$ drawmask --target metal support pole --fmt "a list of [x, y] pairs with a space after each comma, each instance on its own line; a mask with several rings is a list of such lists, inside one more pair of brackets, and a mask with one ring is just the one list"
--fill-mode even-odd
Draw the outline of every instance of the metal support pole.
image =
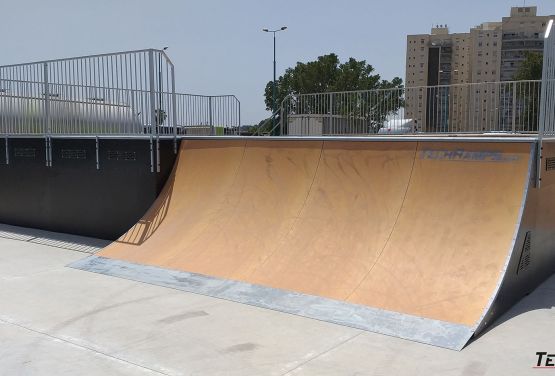
[[155, 102], [156, 102], [155, 94], [154, 65], [154, 51], [150, 49], [148, 53], [149, 65], [149, 87], [150, 91], [149, 95], [150, 101], [150, 119], [151, 125], [149, 130], [150, 138], [150, 143], [151, 165], [151, 172], [154, 172], [154, 161], [153, 138], [153, 132], [156, 126]]
[[172, 64], [171, 69], [171, 74], [172, 96], [172, 120], [173, 124], [174, 144], [174, 152], [176, 155], [177, 151], [177, 104], [175, 86], [175, 74], [174, 67]]
[[517, 82], [513, 82], [513, 91], [512, 89], [513, 94], [512, 103], [512, 133], [516, 133], [516, 103], [517, 105], [516, 96], [516, 87]]
[[273, 32], [273, 76], [272, 95], [272, 99], [273, 103], [272, 108], [272, 129], [274, 129], [276, 125], [275, 123], [276, 119], [275, 120], [276, 110], [276, 32]]
[[52, 141], [50, 136], [46, 136], [45, 139], [45, 154], [46, 166], [48, 167], [52, 167]]
[[46, 167], [49, 167], [49, 155], [48, 151], [49, 147], [49, 140], [47, 136], [45, 136], [45, 163]]
[[162, 92], [163, 88], [162, 83], [163, 76], [162, 71], [162, 53], [158, 52], [159, 56], [158, 77], [159, 101], [158, 113], [156, 127], [156, 171], [160, 173], [160, 151], [159, 144], [160, 131], [162, 130], [164, 109], [163, 111], [163, 97]]
[[151, 172], [154, 172], [154, 152], [153, 139], [151, 135], [150, 140], [150, 156], [151, 154], [150, 163], [150, 168]]
[[241, 118], [241, 106], [240, 102], [236, 99], [238, 107], [238, 134], [240, 137], [242, 133]]
[[209, 123], [211, 131], [211, 135], [214, 136], [215, 136], [215, 130], [213, 122], [212, 111], [212, 96], [209, 96]]
[[9, 149], [8, 136], [6, 136], [5, 139], [5, 159], [6, 165], [9, 165]]
[[329, 101], [329, 126], [328, 124], [330, 134], [333, 134], [333, 93], [330, 93], [329, 96], [330, 96]]
[[45, 163], [47, 167], [51, 167], [50, 152], [50, 137], [51, 127], [50, 104], [49, 81], [48, 63], [44, 63], [43, 68], [44, 94], [45, 99], [44, 103], [45, 117], [44, 131], [45, 137]]
[[157, 137], [156, 142], [156, 170], [159, 174], [160, 170], [160, 144], [159, 137]]
[[99, 151], [99, 140], [98, 136], [95, 137], [96, 145], [96, 169], [99, 170], [100, 168]]
[[284, 121], [283, 100], [282, 103], [280, 105], [280, 136], [283, 136], [284, 134]]

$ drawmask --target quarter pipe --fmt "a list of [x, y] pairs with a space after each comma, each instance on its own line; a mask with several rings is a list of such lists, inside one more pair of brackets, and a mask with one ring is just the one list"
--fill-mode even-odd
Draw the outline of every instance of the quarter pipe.
[[485, 138], [435, 139], [398, 137], [380, 140], [256, 139], [247, 138], [182, 140], [174, 170], [161, 194], [143, 218], [117, 241], [93, 257], [77, 262], [74, 267], [168, 286], [343, 324], [453, 349], [461, 349], [472, 336], [487, 327], [491, 321], [554, 271], [555, 181], [546, 162], [555, 151], [551, 143], [544, 143], [542, 189], [535, 187], [537, 141], [523, 138]]

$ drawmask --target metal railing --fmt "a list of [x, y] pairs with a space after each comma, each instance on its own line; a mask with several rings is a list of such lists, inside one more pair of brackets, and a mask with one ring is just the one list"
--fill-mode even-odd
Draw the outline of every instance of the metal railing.
[[43, 135], [47, 137], [59, 135], [134, 135], [163, 136], [185, 134], [206, 134], [211, 135], [240, 133], [240, 104], [235, 96], [202, 96], [176, 93], [174, 66], [164, 51], [149, 49], [143, 50], [70, 58], [4, 66], [0, 66], [0, 135]]
[[290, 95], [282, 102], [280, 120], [281, 134], [301, 136], [400, 134], [411, 133], [474, 133], [497, 132], [525, 133], [538, 131], [541, 81], [511, 81], [400, 88], [359, 91]]
[[102, 134], [153, 133], [161, 118], [172, 113], [175, 101], [172, 99], [164, 101], [163, 92], [175, 93], [175, 78], [173, 64], [164, 51], [149, 49], [44, 61], [4, 66], [0, 67], [0, 116], [2, 133], [29, 134], [41, 133], [48, 135], [61, 133], [66, 134]]
[[209, 96], [186, 94], [177, 94], [176, 111], [178, 134], [189, 135], [241, 135], [241, 112], [240, 101], [233, 95]]

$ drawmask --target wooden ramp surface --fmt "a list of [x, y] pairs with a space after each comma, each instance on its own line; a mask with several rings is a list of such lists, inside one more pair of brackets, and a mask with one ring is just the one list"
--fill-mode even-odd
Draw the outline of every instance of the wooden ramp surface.
[[387, 142], [248, 140], [182, 140], [174, 171], [161, 195], [143, 219], [119, 240], [100, 252], [100, 256], [284, 289], [457, 324], [477, 325], [496, 289], [514, 242], [529, 176], [530, 143]]

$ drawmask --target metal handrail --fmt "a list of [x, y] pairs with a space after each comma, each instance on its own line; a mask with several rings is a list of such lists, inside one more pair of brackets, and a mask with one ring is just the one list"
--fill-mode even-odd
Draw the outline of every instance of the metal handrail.
[[117, 56], [123, 55], [140, 53], [152, 51], [161, 53], [165, 57], [167, 62], [173, 66], [173, 62], [171, 60], [163, 50], [158, 49], [148, 48], [149, 49], [144, 49], [124, 51], [119, 52], [96, 54], [79, 56], [75, 57], [71, 57], [45, 60], [14, 64], [5, 65], [1, 65], [0, 69], [5, 68], [10, 68], [41, 64], [48, 63], [52, 63], [68, 61], [74, 60], [89, 59], [102, 57]]

